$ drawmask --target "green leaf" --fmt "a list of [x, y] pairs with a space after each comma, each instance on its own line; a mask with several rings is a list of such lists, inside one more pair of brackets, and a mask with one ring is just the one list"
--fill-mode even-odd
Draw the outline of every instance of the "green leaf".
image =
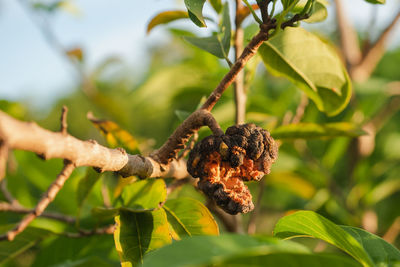
[[222, 5], [223, 7], [221, 0], [209, 0], [210, 3], [214, 10], [218, 13], [220, 13], [222, 9]]
[[360, 267], [361, 265], [356, 261], [350, 258], [331, 254], [310, 254], [288, 253], [277, 253], [273, 254], [258, 256], [246, 256], [234, 258], [221, 264], [213, 265], [214, 266], [244, 267], [280, 266], [291, 267], [307, 266], [308, 267], [322, 267], [320, 266], [329, 267]]
[[276, 76], [283, 76], [287, 78], [295, 84], [307, 94], [309, 98], [313, 100], [319, 109], [328, 115], [332, 116], [337, 114], [344, 109], [350, 99], [351, 93], [351, 83], [349, 77], [338, 56], [334, 50], [327, 44], [322, 41], [316, 36], [299, 27], [293, 28], [288, 26], [287, 28], [262, 45], [259, 50], [264, 63], [269, 71]]
[[387, 242], [381, 238], [364, 230], [355, 227], [345, 226], [341, 226], [344, 230], [353, 236], [363, 247], [373, 261], [377, 266], [393, 266], [396, 264], [400, 264], [400, 251], [392, 245]]
[[339, 248], [349, 254], [364, 266], [374, 266], [373, 262], [368, 254], [360, 243], [351, 235], [342, 228], [317, 213], [310, 211], [300, 211], [284, 217], [279, 220], [274, 229], [274, 235], [283, 238], [290, 238], [302, 236], [307, 236], [321, 239]]
[[139, 181], [135, 182], [125, 187], [122, 193], [122, 197], [124, 201], [124, 206], [132, 209], [139, 210], [147, 210], [159, 208], [161, 204], [165, 202], [167, 193], [166, 192], [166, 185], [163, 179], [146, 179]]
[[172, 242], [169, 233], [167, 219], [166, 215], [163, 209], [156, 210], [158, 211], [135, 213], [121, 210], [120, 215], [115, 217], [115, 220], [117, 225], [114, 234], [116, 249], [120, 256], [122, 266], [136, 266], [140, 263], [143, 263], [143, 257], [148, 252], [161, 247]]
[[297, 1], [297, 2], [300, 0], [281, 0], [283, 8], [284, 8], [284, 10], [288, 9], [290, 6], [291, 5], [295, 2]]
[[152, 18], [147, 27], [147, 33], [151, 33], [149, 32], [155, 27], [161, 24], [166, 24], [173, 21], [180, 19], [188, 18], [189, 16], [187, 12], [185, 11], [177, 10], [173, 10], [175, 11], [166, 11], [158, 13], [155, 17]]
[[167, 215], [168, 221], [171, 226], [172, 236], [179, 238], [182, 238], [186, 236], [205, 235], [218, 235], [219, 233], [218, 225], [217, 224], [210, 212], [202, 203], [197, 200], [189, 198], [178, 198], [169, 200], [165, 203], [163, 207], [165, 210]]
[[166, 266], [170, 267], [187, 266], [210, 265], [222, 262], [229, 259], [243, 255], [250, 255], [254, 256], [261, 255], [265, 255], [282, 252], [304, 253], [308, 253], [308, 249], [301, 245], [293, 242], [274, 239], [275, 238], [257, 238], [245, 235], [239, 235], [227, 234], [219, 236], [197, 236], [184, 239], [173, 243], [149, 254], [145, 258], [143, 266]]
[[187, 36], [182, 38], [193, 45], [214, 55], [220, 58], [224, 58], [227, 56], [224, 51], [221, 40], [218, 35], [212, 35], [214, 36], [200, 38], [198, 37], [193, 37]]
[[[5, 240], [0, 242], [0, 265], [11, 259], [17, 256], [30, 248], [51, 234], [52, 233], [48, 231], [40, 228], [29, 227], [15, 237], [15, 238], [12, 242]], [[0, 226], [0, 233], [2, 234], [6, 232], [11, 229], [15, 225], [11, 226], [10, 225], [6, 226]]]
[[220, 58], [228, 58], [230, 48], [231, 34], [231, 27], [229, 13], [229, 7], [227, 2], [223, 7], [222, 21], [220, 29], [220, 32], [213, 35], [209, 37], [201, 37], [203, 38], [195, 37], [190, 36], [184, 37], [185, 40], [201, 49], [202, 49]]
[[352, 123], [346, 122], [330, 123], [322, 124], [310, 123], [306, 123], [301, 123], [284, 125], [277, 128], [273, 130], [271, 134], [274, 138], [279, 139], [291, 139], [300, 138], [304, 139], [321, 138], [332, 138], [342, 136], [355, 137], [367, 134], [363, 130]]
[[[310, 17], [307, 19], [301, 20], [308, 23], [314, 23], [323, 21], [327, 18], [328, 14], [327, 8], [326, 6], [330, 3], [325, 0], [316, 0], [314, 4], [313, 4], [309, 13]], [[307, 0], [301, 0], [296, 6], [293, 10], [293, 12], [301, 12], [305, 6], [307, 2]]]
[[204, 4], [206, 0], [185, 0], [184, 2], [189, 14], [189, 17], [197, 26], [202, 27], [206, 27], [206, 25], [202, 12]]
[[92, 168], [88, 167], [90, 168], [87, 168], [85, 176], [81, 178], [81, 179], [78, 184], [77, 193], [77, 197], [78, 207], [81, 208], [85, 200], [94, 186], [95, 184], [99, 179], [101, 175], [101, 174], [97, 172]]
[[386, 2], [386, 0], [364, 0], [367, 2], [374, 4], [385, 4]]
[[229, 11], [229, 6], [228, 2], [226, 2], [223, 8], [222, 15], [222, 21], [220, 29], [220, 35], [222, 35], [222, 45], [224, 52], [226, 56], [226, 58], [229, 53], [231, 40], [231, 25]]

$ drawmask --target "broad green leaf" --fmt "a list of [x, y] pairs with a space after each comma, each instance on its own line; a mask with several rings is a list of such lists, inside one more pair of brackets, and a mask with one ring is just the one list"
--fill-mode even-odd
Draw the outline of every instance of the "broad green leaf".
[[209, 0], [210, 3], [214, 10], [218, 13], [220, 13], [222, 9], [222, 5], [223, 7], [221, 0]]
[[295, 84], [307, 94], [309, 98], [313, 100], [319, 109], [328, 115], [332, 116], [337, 114], [344, 109], [350, 99], [351, 93], [351, 83], [349, 77], [338, 56], [334, 50], [327, 44], [322, 41], [315, 35], [299, 27], [287, 27], [285, 30], [276, 35], [260, 47], [259, 51], [264, 63], [269, 71], [276, 76], [283, 76], [287, 78]]
[[94, 186], [95, 184], [99, 179], [101, 175], [101, 174], [97, 172], [92, 168], [87, 168], [85, 176], [81, 178], [81, 179], [78, 184], [77, 193], [77, 197], [78, 207], [81, 208], [85, 200]]
[[226, 56], [229, 54], [231, 39], [231, 25], [229, 11], [229, 2], [227, 1], [224, 6], [223, 8], [222, 15], [222, 22], [220, 28], [220, 35], [222, 35], [222, 45], [224, 52]]
[[352, 123], [345, 122], [331, 123], [320, 124], [312, 123], [301, 123], [284, 125], [277, 128], [273, 130], [271, 134], [274, 138], [279, 139], [291, 139], [300, 138], [304, 139], [321, 138], [332, 138], [342, 136], [355, 137], [360, 136], [366, 134], [363, 130]]
[[158, 211], [137, 213], [120, 210], [120, 215], [115, 217], [116, 225], [116, 229], [114, 233], [114, 237], [116, 249], [120, 256], [122, 266], [137, 266], [138, 264], [143, 262], [143, 258], [145, 254], [153, 250], [161, 247], [167, 244], [171, 243], [166, 215], [163, 209], [156, 210]]
[[[52, 233], [48, 231], [40, 228], [29, 227], [23, 231], [23, 232], [16, 236], [14, 240], [11, 242], [7, 240], [0, 241], [0, 265], [11, 259], [17, 256], [30, 248], [51, 234]], [[3, 234], [12, 228], [13, 226], [7, 225], [9, 226], [0, 226], [0, 234]]]
[[221, 264], [213, 265], [214, 266], [244, 267], [273, 266], [296, 267], [302, 266], [313, 267], [360, 267], [361, 265], [356, 261], [352, 259], [347, 257], [330, 254], [310, 254], [288, 253], [278, 253], [272, 254], [259, 256], [255, 256], [249, 255], [241, 257], [234, 258]]
[[[316, 0], [314, 4], [313, 4], [309, 13], [310, 17], [307, 19], [301, 20], [308, 23], [314, 23], [322, 21], [326, 19], [328, 15], [327, 7], [326, 6], [330, 3], [325, 0]], [[293, 12], [298, 13], [296, 12], [301, 12], [305, 6], [307, 2], [307, 0], [301, 0], [296, 6], [293, 10]]]
[[350, 255], [358, 261], [364, 266], [375, 266], [372, 260], [361, 244], [351, 235], [342, 228], [317, 213], [310, 211], [299, 211], [295, 213], [284, 217], [279, 220], [274, 229], [274, 235], [283, 238], [290, 238], [302, 236], [307, 236], [321, 239], [341, 249]]
[[200, 38], [198, 37], [184, 37], [184, 39], [193, 45], [214, 55], [220, 58], [224, 58], [227, 56], [224, 51], [220, 37], [217, 35], [212, 35], [214, 36]]
[[308, 253], [308, 249], [301, 245], [293, 242], [280, 240], [269, 238], [258, 239], [247, 235], [239, 235], [227, 234], [219, 236], [197, 236], [188, 238], [175, 242], [152, 253], [147, 255], [144, 260], [143, 266], [166, 266], [170, 267], [187, 266], [210, 265], [218, 263], [243, 255], [250, 255], [254, 256], [261, 255], [265, 255], [282, 252], [304, 253]]
[[125, 187], [122, 193], [123, 202], [125, 207], [137, 210], [146, 210], [159, 208], [166, 199], [166, 185], [163, 179], [147, 179], [135, 182]]
[[298, 2], [300, 0], [281, 0], [282, 4], [282, 5], [284, 9], [285, 10], [290, 7], [290, 4], [291, 6], [294, 2]]
[[116, 123], [108, 120], [103, 120], [95, 118], [90, 112], [88, 115], [89, 119], [105, 138], [109, 146], [113, 148], [117, 147], [121, 147], [127, 150], [127, 152], [131, 154], [135, 154], [139, 153], [138, 144], [136, 140], [130, 133], [123, 129]]
[[168, 221], [171, 226], [171, 230], [174, 232], [173, 236], [180, 238], [187, 236], [204, 235], [218, 235], [219, 233], [218, 225], [217, 224], [210, 212], [202, 203], [197, 200], [189, 198], [178, 198], [169, 200], [165, 203], [163, 207], [165, 210], [167, 215]]
[[206, 0], [185, 0], [184, 2], [189, 14], [189, 17], [197, 26], [202, 27], [206, 27], [206, 25], [202, 12], [204, 4]]
[[188, 18], [189, 17], [187, 12], [185, 11], [178, 10], [174, 10], [172, 11], [166, 11], [158, 13], [155, 17], [152, 18], [147, 27], [147, 33], [151, 33], [149, 32], [155, 27], [161, 24], [166, 24], [173, 21], [180, 19]]
[[231, 34], [231, 27], [229, 13], [229, 7], [227, 2], [223, 7], [222, 21], [220, 29], [220, 32], [208, 37], [198, 38], [200, 37], [189, 37], [191, 36], [184, 37], [185, 40], [201, 49], [202, 49], [220, 58], [228, 58], [230, 48]]
[[341, 226], [344, 230], [353, 236], [363, 247], [373, 261], [377, 266], [399, 266], [395, 264], [399, 264], [400, 267], [400, 251], [392, 245], [387, 242], [381, 238], [364, 230], [355, 227], [345, 226]]
[[364, 0], [367, 2], [374, 4], [385, 4], [386, 2], [386, 0]]

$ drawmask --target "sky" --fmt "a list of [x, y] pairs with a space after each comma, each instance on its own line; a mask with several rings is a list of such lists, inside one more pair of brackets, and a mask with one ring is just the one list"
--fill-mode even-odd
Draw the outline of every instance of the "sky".
[[[146, 48], [156, 42], [169, 40], [165, 30], [161, 27], [154, 29], [150, 35], [146, 35], [146, 26], [152, 16], [161, 11], [184, 8], [182, 1], [170, 0], [149, 0], [145, 1], [133, 0], [69, 0], [80, 12], [58, 12], [49, 18], [49, 24], [63, 47], [71, 48], [77, 46], [82, 48], [85, 54], [87, 68], [91, 68], [109, 56], [119, 56], [132, 67], [132, 76], [137, 76], [144, 72], [147, 66], [148, 52]], [[74, 70], [62, 55], [50, 46], [35, 23], [31, 13], [21, 3], [27, 0], [0, 0], [0, 98], [12, 101], [25, 101], [35, 106], [46, 105], [58, 98], [69, 93], [77, 83], [77, 76]], [[368, 23], [372, 8], [378, 8], [378, 13], [375, 29], [383, 28], [399, 8], [400, 0], [387, 0], [386, 5], [370, 5], [361, 0], [343, 0], [346, 6], [347, 13], [355, 25], [362, 31], [366, 31], [369, 27]], [[398, 47], [400, 43], [400, 29], [398, 25], [391, 39], [390, 47]], [[331, 7], [328, 12], [331, 21], [334, 17], [334, 13]]]

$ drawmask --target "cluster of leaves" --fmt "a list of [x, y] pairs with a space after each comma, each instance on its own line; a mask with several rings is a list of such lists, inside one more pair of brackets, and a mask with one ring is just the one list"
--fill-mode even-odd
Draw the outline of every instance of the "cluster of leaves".
[[[0, 263], [6, 262], [10, 266], [32, 265], [41, 266], [64, 264], [71, 266], [108, 266], [120, 262], [127, 266], [143, 263], [144, 266], [227, 266], [261, 266], [265, 265], [306, 266], [396, 266], [400, 260], [400, 252], [384, 240], [359, 228], [334, 224], [361, 225], [366, 212], [373, 210], [379, 219], [378, 233], [383, 233], [399, 214], [396, 203], [399, 199], [400, 184], [396, 176], [399, 170], [395, 163], [400, 159], [398, 137], [399, 125], [388, 122], [377, 136], [374, 152], [352, 166], [351, 157], [347, 152], [351, 147], [351, 138], [364, 134], [359, 125], [379, 113], [395, 97], [382, 90], [393, 79], [384, 68], [390, 64], [397, 66], [389, 55], [378, 68], [372, 81], [354, 86], [358, 105], [346, 108], [351, 94], [350, 80], [332, 45], [318, 36], [299, 27], [272, 32], [273, 37], [260, 48], [259, 55], [246, 66], [246, 83], [249, 88], [247, 116], [248, 120], [271, 130], [273, 137], [281, 140], [280, 157], [270, 176], [266, 180], [257, 236], [219, 234], [217, 223], [204, 204], [205, 198], [190, 185], [185, 185], [167, 196], [166, 189], [174, 181], [157, 179], [139, 180], [135, 177], [122, 178], [112, 174], [99, 174], [91, 169], [77, 169], [48, 210], [76, 216], [76, 224], [70, 225], [40, 218], [12, 243], [0, 242]], [[215, 57], [229, 61], [231, 26], [228, 2], [208, 1], [218, 16], [217, 30], [208, 37], [197, 37], [190, 33], [175, 29], [170, 30], [172, 36], [184, 38], [190, 45], [178, 41], [154, 51], [154, 63], [144, 83], [133, 84], [122, 76], [108, 77], [105, 70], [122, 66], [118, 60], [110, 59], [99, 65], [90, 77], [97, 88], [90, 95], [80, 91], [59, 102], [70, 107], [70, 132], [81, 138], [101, 138], [93, 129], [97, 128], [110, 148], [121, 146], [131, 153], [145, 153], [153, 149], [154, 143], [162, 143], [180, 121], [221, 79], [227, 69]], [[32, 207], [62, 166], [60, 161], [43, 162], [29, 153], [15, 151], [13, 162], [21, 167], [7, 170], [8, 188], [23, 206]], [[155, 16], [148, 26], [148, 32], [158, 25], [185, 18], [202, 27], [215, 22], [202, 12], [205, 1], [184, 0], [187, 10], [166, 11]], [[304, 11], [309, 13], [308, 23], [323, 20], [327, 15], [325, 1], [282, 1], [281, 13], [269, 13], [280, 22]], [[93, 236], [82, 239], [73, 239], [63, 236], [64, 232], [84, 228], [101, 227], [115, 222], [117, 226], [114, 236]], [[233, 124], [233, 95], [228, 91], [212, 112], [223, 128]], [[312, 101], [306, 108], [302, 123], [284, 123], [283, 118], [288, 111], [295, 112], [301, 91]], [[1, 108], [22, 119], [28, 119], [26, 109], [14, 103], [1, 102]], [[311, 252], [315, 242], [302, 238], [297, 242], [286, 240], [293, 237], [312, 237], [332, 244], [322, 253]], [[10, 229], [21, 217], [10, 212], [0, 218], [2, 232]], [[56, 107], [51, 115], [40, 123], [50, 129], [58, 129], [60, 107]], [[88, 125], [84, 119], [88, 110], [114, 121], [91, 119], [95, 127]], [[245, 28], [246, 44], [259, 25], [250, 23]], [[300, 211], [281, 218], [285, 211], [298, 209], [314, 210], [323, 215], [308, 211]], [[247, 5], [242, 12], [244, 18], [250, 15], [256, 7]], [[256, 68], [261, 60], [268, 70], [255, 75]], [[257, 198], [257, 184], [249, 183], [250, 189]], [[363, 118], [355, 123], [353, 118], [357, 115]], [[204, 136], [209, 132], [203, 129], [199, 135]], [[180, 50], [179, 55], [170, 54], [174, 50]], [[275, 237], [268, 237], [272, 229]], [[80, 50], [80, 61], [85, 62]], [[348, 254], [336, 253], [338, 249]], [[17, 254], [24, 262], [18, 262]], [[248, 215], [242, 218], [247, 223]], [[367, 1], [377, 3], [385, 1]]]

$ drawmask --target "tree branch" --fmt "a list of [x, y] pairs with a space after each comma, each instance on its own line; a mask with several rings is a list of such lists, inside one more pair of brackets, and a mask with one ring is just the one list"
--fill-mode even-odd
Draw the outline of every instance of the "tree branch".
[[[10, 204], [5, 202], [0, 202], [0, 212], [12, 212], [14, 213], [25, 214], [34, 212], [34, 210], [25, 208], [19, 205]], [[57, 213], [47, 212], [44, 212], [39, 216], [60, 221], [65, 222], [71, 224], [75, 223], [76, 219], [72, 217], [65, 215]]]
[[[235, 103], [236, 107], [235, 112], [236, 112], [235, 117], [235, 121], [236, 125], [245, 123], [246, 103], [246, 99], [247, 97], [244, 88], [244, 72], [242, 69], [237, 75], [233, 85], [234, 85]], [[236, 0], [236, 6], [235, 29], [234, 42], [235, 60], [237, 61], [242, 53], [243, 47], [244, 32], [241, 26], [241, 22], [240, 18], [239, 13], [243, 5], [241, 0]]]
[[359, 82], [364, 81], [369, 78], [373, 71], [385, 52], [386, 44], [391, 32], [395, 27], [397, 23], [400, 19], [400, 9], [391, 22], [380, 35], [376, 41], [371, 45], [366, 48], [359, 63], [354, 68], [352, 71], [352, 75], [353, 79]]
[[259, 189], [257, 200], [254, 211], [251, 213], [250, 218], [248, 223], [247, 232], [249, 234], [255, 234], [256, 230], [256, 220], [260, 212], [262, 203], [262, 199], [264, 192], [265, 182], [265, 178], [261, 180], [258, 185]]
[[174, 132], [168, 139], [163, 146], [153, 153], [151, 157], [157, 161], [163, 164], [168, 164], [171, 160], [175, 158], [178, 152], [185, 147], [185, 144], [194, 133], [194, 132], [198, 131], [200, 127], [207, 125], [215, 135], [222, 135], [223, 132], [218, 124], [215, 119], [209, 111], [201, 109], [192, 113]]
[[78, 233], [72, 233], [68, 232], [64, 233], [61, 233], [61, 235], [71, 238], [76, 238], [89, 237], [95, 235], [100, 235], [113, 234], [115, 229], [115, 225], [113, 224], [114, 225], [109, 225], [101, 228], [97, 228], [92, 230], [85, 230], [81, 229]]
[[187, 176], [186, 167], [182, 168], [185, 164], [183, 160], [174, 160], [167, 166], [160, 167], [160, 164], [150, 157], [143, 157], [139, 155], [129, 155], [122, 149], [111, 149], [100, 145], [95, 141], [91, 140], [87, 141], [80, 140], [68, 134], [65, 135], [60, 132], [52, 132], [42, 128], [35, 123], [19, 121], [0, 111], [0, 140], [5, 140], [10, 148], [31, 151], [40, 155], [43, 159], [59, 158], [68, 160], [74, 163], [76, 167], [83, 166], [88, 166], [93, 167], [100, 171], [115, 171], [124, 176], [128, 176], [137, 175], [141, 177], [170, 177], [183, 178]]
[[13, 229], [9, 231], [4, 235], [0, 236], [0, 240], [6, 240], [12, 241], [15, 237], [15, 236], [24, 231], [27, 226], [38, 216], [40, 216], [47, 207], [53, 200], [63, 186], [65, 182], [70, 176], [75, 168], [74, 164], [72, 162], [66, 161], [62, 170], [57, 177], [55, 181], [51, 184], [46, 193], [38, 203], [33, 211], [26, 215], [17, 226]]
[[337, 21], [340, 40], [340, 45], [342, 54], [348, 70], [349, 70], [354, 66], [360, 62], [361, 58], [361, 51], [359, 45], [357, 34], [347, 18], [344, 10], [342, 0], [335, 0], [336, 14]]

